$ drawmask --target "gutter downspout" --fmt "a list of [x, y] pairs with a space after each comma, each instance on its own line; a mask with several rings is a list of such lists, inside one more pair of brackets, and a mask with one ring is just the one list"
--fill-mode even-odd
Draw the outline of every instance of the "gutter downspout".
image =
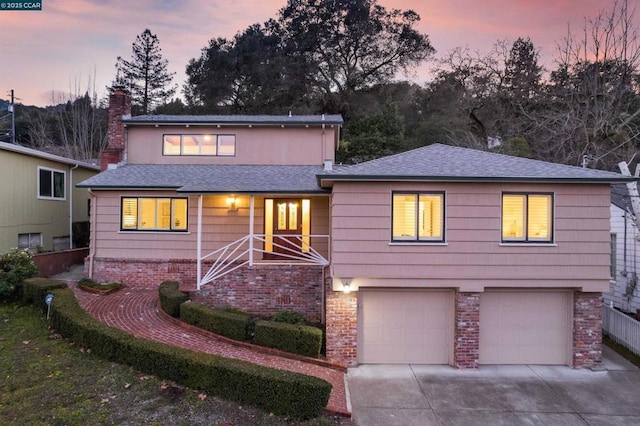
[[96, 240], [95, 236], [96, 230], [96, 198], [94, 194], [89, 187], [88, 193], [89, 192], [91, 198], [90, 207], [90, 241], [88, 261], [89, 263], [88, 274], [88, 278], [93, 279], [93, 267], [94, 261]]
[[79, 167], [79, 163], [70, 168], [69, 201], [69, 239], [70, 237], [69, 245], [69, 249], [73, 249], [73, 191], [74, 186], [73, 175], [73, 171]]

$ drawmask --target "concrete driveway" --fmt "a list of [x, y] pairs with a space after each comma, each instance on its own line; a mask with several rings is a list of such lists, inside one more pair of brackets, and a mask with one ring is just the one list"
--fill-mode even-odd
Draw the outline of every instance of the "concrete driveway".
[[577, 370], [560, 366], [483, 366], [475, 371], [457, 370], [447, 366], [411, 365], [364, 365], [349, 369], [348, 381], [354, 424], [358, 426], [395, 425], [578, 425], [640, 425], [640, 370], [606, 347], [603, 371]]

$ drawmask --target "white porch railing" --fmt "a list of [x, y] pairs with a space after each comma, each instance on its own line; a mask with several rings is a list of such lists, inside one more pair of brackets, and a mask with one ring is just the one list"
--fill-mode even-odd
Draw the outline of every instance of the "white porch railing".
[[[328, 248], [328, 235], [277, 235], [255, 234], [246, 236], [224, 246], [208, 254], [198, 258], [198, 276], [197, 289], [206, 284], [247, 265], [251, 266], [257, 263], [262, 265], [271, 264], [302, 265], [315, 265], [326, 266], [330, 262], [306, 241], [326, 239]], [[212, 265], [207, 272], [200, 276], [201, 266], [207, 259], [214, 259]], [[256, 254], [267, 254], [270, 259], [263, 259], [262, 255], [256, 256]], [[264, 246], [271, 246], [273, 250], [265, 251]], [[286, 240], [286, 244], [280, 244]]]
[[640, 355], [640, 322], [625, 314], [605, 304], [602, 305], [603, 315], [603, 331], [614, 341], [626, 347], [637, 355]]

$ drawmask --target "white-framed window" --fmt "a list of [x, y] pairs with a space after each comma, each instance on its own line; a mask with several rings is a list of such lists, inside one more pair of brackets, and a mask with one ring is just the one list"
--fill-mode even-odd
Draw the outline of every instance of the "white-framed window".
[[611, 253], [610, 254], [610, 270], [611, 280], [616, 281], [616, 274], [617, 270], [616, 266], [617, 258], [617, 233], [611, 233], [610, 236]]
[[167, 134], [163, 136], [163, 155], [172, 156], [235, 156], [236, 148], [236, 139], [235, 135], [227, 134]]
[[18, 249], [34, 249], [42, 247], [42, 233], [23, 233], [18, 235]]
[[121, 231], [187, 231], [188, 205], [187, 198], [165, 197], [121, 197]]
[[445, 192], [392, 192], [392, 234], [391, 238], [393, 242], [444, 242]]
[[547, 193], [505, 193], [502, 194], [502, 223], [501, 228], [502, 242], [533, 243], [548, 243], [553, 242], [553, 194]]
[[52, 169], [44, 167], [38, 167], [38, 198], [42, 199], [65, 200], [66, 196], [66, 172], [61, 170]]

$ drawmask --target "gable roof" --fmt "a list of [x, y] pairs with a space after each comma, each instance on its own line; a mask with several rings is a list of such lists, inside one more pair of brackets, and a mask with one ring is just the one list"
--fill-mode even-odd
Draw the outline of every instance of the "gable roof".
[[327, 192], [319, 187], [315, 176], [322, 170], [322, 166], [256, 165], [145, 165], [133, 164], [108, 170], [82, 182], [76, 186], [98, 189], [173, 189], [179, 192], [190, 193], [320, 193]]
[[14, 144], [4, 142], [0, 142], [0, 150], [8, 151], [43, 159], [73, 166], [77, 166], [93, 170], [99, 171], [100, 167], [96, 165], [86, 162], [72, 159], [60, 156]]
[[343, 125], [343, 120], [341, 115], [327, 115], [323, 114], [321, 115], [145, 115], [123, 118], [123, 123], [128, 124], [145, 125], [178, 125], [182, 124], [201, 125], [213, 125], [217, 124], [224, 125], [320, 125], [324, 124], [333, 125]]
[[617, 173], [565, 165], [535, 160], [440, 144], [435, 144], [354, 165], [337, 166], [331, 171], [323, 172], [317, 176], [321, 187], [330, 187], [334, 181], [384, 181], [404, 180], [423, 181], [526, 182], [594, 182], [606, 183], [634, 181], [638, 179]]

